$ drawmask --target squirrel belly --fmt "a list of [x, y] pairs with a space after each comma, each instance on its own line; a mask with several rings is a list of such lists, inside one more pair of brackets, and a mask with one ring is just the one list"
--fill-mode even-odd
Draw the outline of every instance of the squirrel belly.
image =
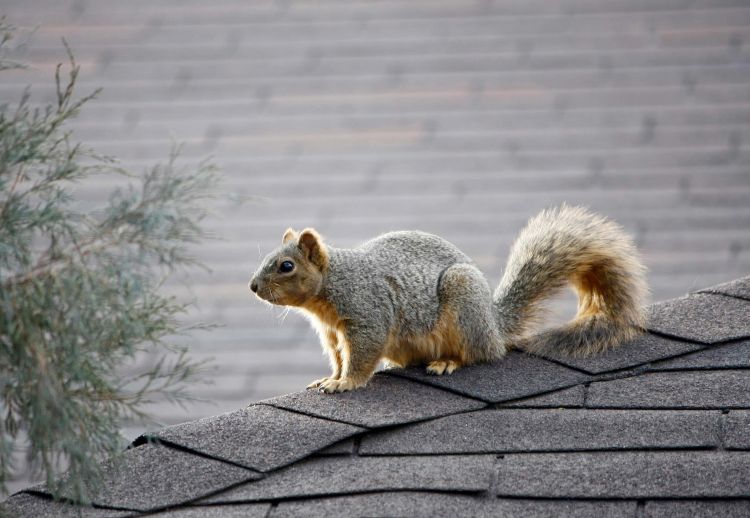
[[[266, 257], [249, 284], [252, 291], [265, 302], [297, 308], [312, 320], [333, 368], [331, 376], [312, 382], [309, 387], [331, 392], [350, 390], [365, 385], [382, 359], [396, 365], [427, 364], [428, 373], [449, 374], [463, 365], [501, 358], [511, 346], [539, 354], [589, 354], [611, 348], [636, 335], [644, 325], [643, 305], [647, 292], [643, 268], [630, 238], [614, 223], [580, 208], [563, 206], [532, 218], [514, 243], [503, 277], [493, 296], [487, 280], [469, 257], [443, 238], [417, 231], [393, 232], [382, 235], [352, 250], [327, 246], [315, 229], [287, 230], [282, 239], [282, 245]], [[566, 326], [534, 335], [527, 334], [541, 313], [541, 302], [570, 283], [579, 295], [578, 315]]]

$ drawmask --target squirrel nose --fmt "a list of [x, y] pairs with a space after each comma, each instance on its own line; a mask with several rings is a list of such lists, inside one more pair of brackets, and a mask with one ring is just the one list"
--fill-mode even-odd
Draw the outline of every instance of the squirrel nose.
[[253, 293], [257, 293], [258, 287], [258, 285], [256, 281], [251, 281], [249, 285], [250, 288]]

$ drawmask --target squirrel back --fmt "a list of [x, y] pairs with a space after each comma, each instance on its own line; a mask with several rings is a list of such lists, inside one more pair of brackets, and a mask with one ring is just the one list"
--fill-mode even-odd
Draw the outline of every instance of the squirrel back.
[[397, 231], [381, 235], [353, 249], [342, 249], [328, 247], [329, 263], [323, 295], [332, 301], [343, 318], [367, 318], [373, 322], [398, 323], [400, 333], [415, 335], [428, 332], [438, 318], [440, 302], [436, 294], [441, 275], [450, 266], [459, 263], [472, 263], [471, 259], [452, 244], [437, 236], [419, 231]]

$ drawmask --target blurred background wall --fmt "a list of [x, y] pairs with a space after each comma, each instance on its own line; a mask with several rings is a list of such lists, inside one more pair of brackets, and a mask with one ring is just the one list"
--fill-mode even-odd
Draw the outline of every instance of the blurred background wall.
[[[217, 201], [208, 226], [223, 237], [196, 251], [212, 272], [192, 275], [188, 291], [175, 291], [197, 301], [189, 319], [219, 321], [224, 327], [188, 339], [194, 358], [215, 357], [210, 385], [195, 386], [195, 394], [207, 400], [184, 409], [161, 403], [152, 409], [162, 423], [171, 424], [235, 409], [253, 401], [300, 389], [329, 369], [313, 332], [301, 317], [264, 306], [250, 296], [245, 284], [261, 257], [277, 245], [285, 228], [314, 226], [335, 246], [351, 246], [390, 229], [420, 229], [444, 236], [473, 257], [495, 285], [513, 238], [526, 219], [544, 207], [561, 203], [584, 204], [619, 221], [635, 236], [648, 264], [654, 301], [750, 273], [750, 6], [747, 0], [484, 0], [282, 1], [4, 0], [0, 9], [17, 26], [37, 29], [16, 52], [32, 68], [2, 74], [0, 102], [15, 102], [27, 84], [37, 100], [52, 100], [53, 67], [66, 58], [59, 38], [67, 38], [81, 66], [80, 94], [103, 87], [100, 97], [86, 106], [75, 124], [75, 138], [137, 170], [166, 159], [173, 141], [184, 143], [182, 163], [189, 164], [211, 155], [223, 171], [226, 196]], [[79, 188], [82, 201], [101, 202], [111, 186], [103, 179]], [[132, 425], [124, 431], [132, 439], [143, 429]]]

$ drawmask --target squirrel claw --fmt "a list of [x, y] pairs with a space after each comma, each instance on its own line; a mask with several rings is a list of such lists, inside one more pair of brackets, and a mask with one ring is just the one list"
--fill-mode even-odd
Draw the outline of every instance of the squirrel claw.
[[308, 385], [307, 385], [306, 389], [313, 389], [318, 388], [325, 382], [331, 379], [333, 379], [329, 377], [323, 377], [312, 382]]
[[426, 372], [429, 374], [436, 375], [450, 374], [456, 370], [459, 366], [459, 364], [452, 360], [436, 360], [429, 363], [426, 368]]
[[343, 392], [352, 390], [359, 387], [359, 385], [355, 384], [351, 379], [347, 378], [340, 379], [329, 379], [320, 384], [319, 391], [328, 394], [339, 392]]

